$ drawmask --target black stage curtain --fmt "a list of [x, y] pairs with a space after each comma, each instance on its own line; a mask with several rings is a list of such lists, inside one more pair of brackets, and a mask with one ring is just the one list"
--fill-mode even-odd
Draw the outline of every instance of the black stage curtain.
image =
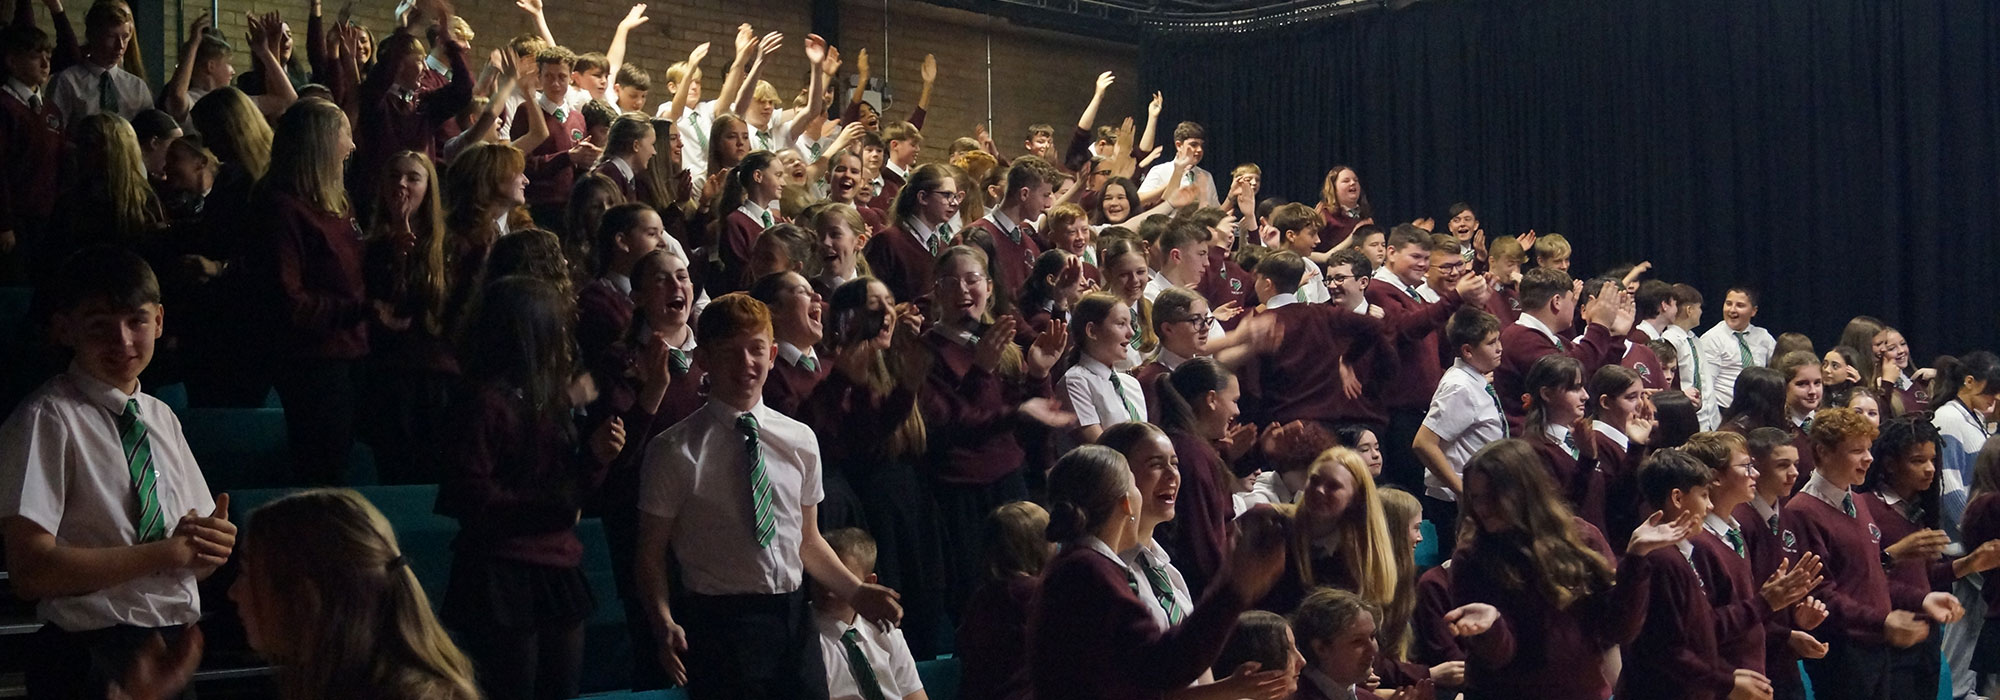
[[1824, 352], [1852, 314], [1878, 315], [1908, 334], [1920, 364], [1937, 354], [2000, 346], [2000, 318], [1992, 308], [2000, 126], [2000, 2], [1961, 0], [1436, 0], [1399, 11], [1379, 11], [1245, 37], [1156, 37], [1142, 51], [1144, 85], [1167, 92], [1161, 143], [1180, 118], [1201, 122], [1209, 134], [1204, 164], [1226, 190], [1228, 169], [1245, 161], [1262, 165], [1266, 195], [1314, 203], [1324, 174], [1336, 163], [1356, 166], [1380, 223], [1443, 216], [1452, 201], [1469, 201], [1492, 236], [1529, 230], [1564, 233], [1579, 249], [1572, 272], [1593, 274], [1620, 262], [1654, 261], [1659, 278], [1696, 284], [1707, 297], [1703, 327], [1718, 321], [1725, 287], [1746, 282], [1763, 290], [1759, 324], [1808, 333]]

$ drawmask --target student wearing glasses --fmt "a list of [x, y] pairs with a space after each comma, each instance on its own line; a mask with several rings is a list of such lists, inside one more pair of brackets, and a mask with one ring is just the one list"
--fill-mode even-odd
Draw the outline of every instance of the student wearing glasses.
[[954, 233], [949, 224], [963, 200], [961, 185], [951, 175], [946, 165], [926, 164], [910, 170], [907, 182], [895, 199], [892, 227], [870, 238], [863, 250], [863, 255], [875, 275], [886, 284], [897, 299], [914, 300], [927, 297], [935, 261], [949, 245]]

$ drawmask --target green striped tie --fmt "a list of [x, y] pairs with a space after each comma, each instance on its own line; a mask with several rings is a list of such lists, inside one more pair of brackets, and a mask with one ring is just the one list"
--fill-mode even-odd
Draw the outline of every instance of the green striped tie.
[[1171, 581], [1163, 567], [1156, 565], [1145, 555], [1141, 553], [1140, 562], [1159, 602], [1166, 615], [1169, 626], [1176, 624], [1185, 616], [1177, 602]]
[[855, 681], [859, 693], [864, 700], [886, 700], [879, 680], [870, 662], [858, 643], [858, 629], [850, 628], [840, 637], [845, 649], [847, 663]]
[[691, 369], [691, 357], [687, 352], [676, 348], [670, 348], [668, 352], [672, 363], [671, 370], [672, 374], [677, 375], [683, 375], [688, 373]]
[[1113, 371], [1109, 379], [1116, 395], [1123, 405], [1128, 414], [1128, 420], [1142, 422], [1145, 417], [1130, 400], [1124, 390], [1117, 372]]
[[1739, 529], [1732, 528], [1726, 531], [1726, 539], [1735, 552], [1740, 556], [1746, 556], [1746, 543]]
[[776, 526], [773, 499], [774, 494], [760, 446], [758, 420], [752, 415], [746, 412], [737, 418], [737, 427], [744, 436], [747, 455], [751, 463], [750, 482], [756, 540], [760, 547], [768, 548], [774, 538]]
[[774, 220], [771, 214], [767, 209], [760, 214], [761, 222], [765, 228], [771, 228], [774, 224]]
[[1485, 390], [1497, 411], [1501, 414], [1502, 418], [1500, 423], [1503, 433], [1503, 438], [1508, 437], [1510, 431], [1508, 421], [1506, 420], [1505, 413], [1498, 399], [1496, 388], [1489, 382], [1484, 385]]
[[1739, 346], [1740, 356], [1742, 367], [1747, 368], [1755, 365], [1753, 354], [1746, 341], [1747, 331], [1738, 331], [1733, 333]]
[[107, 114], [119, 114], [120, 110], [121, 97], [112, 74], [112, 69], [108, 69], [100, 75], [99, 84], [100, 91], [99, 96], [99, 107], [101, 112]]
[[124, 412], [118, 419], [121, 441], [138, 505], [135, 527], [138, 543], [162, 540], [166, 537], [163, 514], [157, 496], [157, 471], [153, 467], [148, 428], [140, 418], [136, 399], [128, 399]]

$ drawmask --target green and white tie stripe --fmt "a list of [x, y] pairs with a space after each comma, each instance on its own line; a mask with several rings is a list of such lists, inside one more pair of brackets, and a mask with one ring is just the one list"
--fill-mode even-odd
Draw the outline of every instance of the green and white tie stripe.
[[752, 506], [756, 539], [760, 547], [769, 548], [775, 534], [774, 491], [761, 450], [759, 424], [753, 415], [746, 413], [737, 418], [737, 427], [745, 439], [745, 447], [751, 466], [750, 477]]
[[841, 640], [845, 649], [846, 661], [853, 676], [859, 693], [864, 700], [886, 700], [879, 680], [865, 653], [858, 644], [858, 629], [851, 628], [842, 634]]
[[1162, 566], [1157, 565], [1146, 555], [1140, 554], [1140, 562], [1154, 593], [1166, 615], [1169, 625], [1178, 624], [1185, 615], [1177, 602], [1171, 580]]
[[148, 428], [140, 418], [136, 399], [128, 399], [123, 413], [118, 419], [121, 440], [138, 506], [134, 523], [138, 542], [150, 542], [165, 539], [164, 516], [157, 495], [157, 471], [153, 467]]

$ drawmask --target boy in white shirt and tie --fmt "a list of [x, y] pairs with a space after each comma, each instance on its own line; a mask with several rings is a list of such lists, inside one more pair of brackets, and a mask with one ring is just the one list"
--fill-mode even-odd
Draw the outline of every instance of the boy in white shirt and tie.
[[[878, 627], [860, 619], [853, 607], [825, 587], [815, 586], [813, 604], [829, 700], [923, 700], [927, 698], [911, 652], [900, 629]], [[874, 568], [877, 556], [877, 544], [863, 529], [846, 528], [825, 533], [824, 537], [849, 572], [870, 583], [875, 582]]]
[[1767, 366], [1777, 345], [1770, 331], [1751, 324], [1758, 312], [1757, 293], [1745, 285], [1728, 290], [1723, 303], [1723, 320], [1701, 335], [1698, 342], [1706, 386], [1701, 387], [1704, 412], [1713, 411], [1717, 413], [1731, 405], [1737, 378], [1745, 368]]

